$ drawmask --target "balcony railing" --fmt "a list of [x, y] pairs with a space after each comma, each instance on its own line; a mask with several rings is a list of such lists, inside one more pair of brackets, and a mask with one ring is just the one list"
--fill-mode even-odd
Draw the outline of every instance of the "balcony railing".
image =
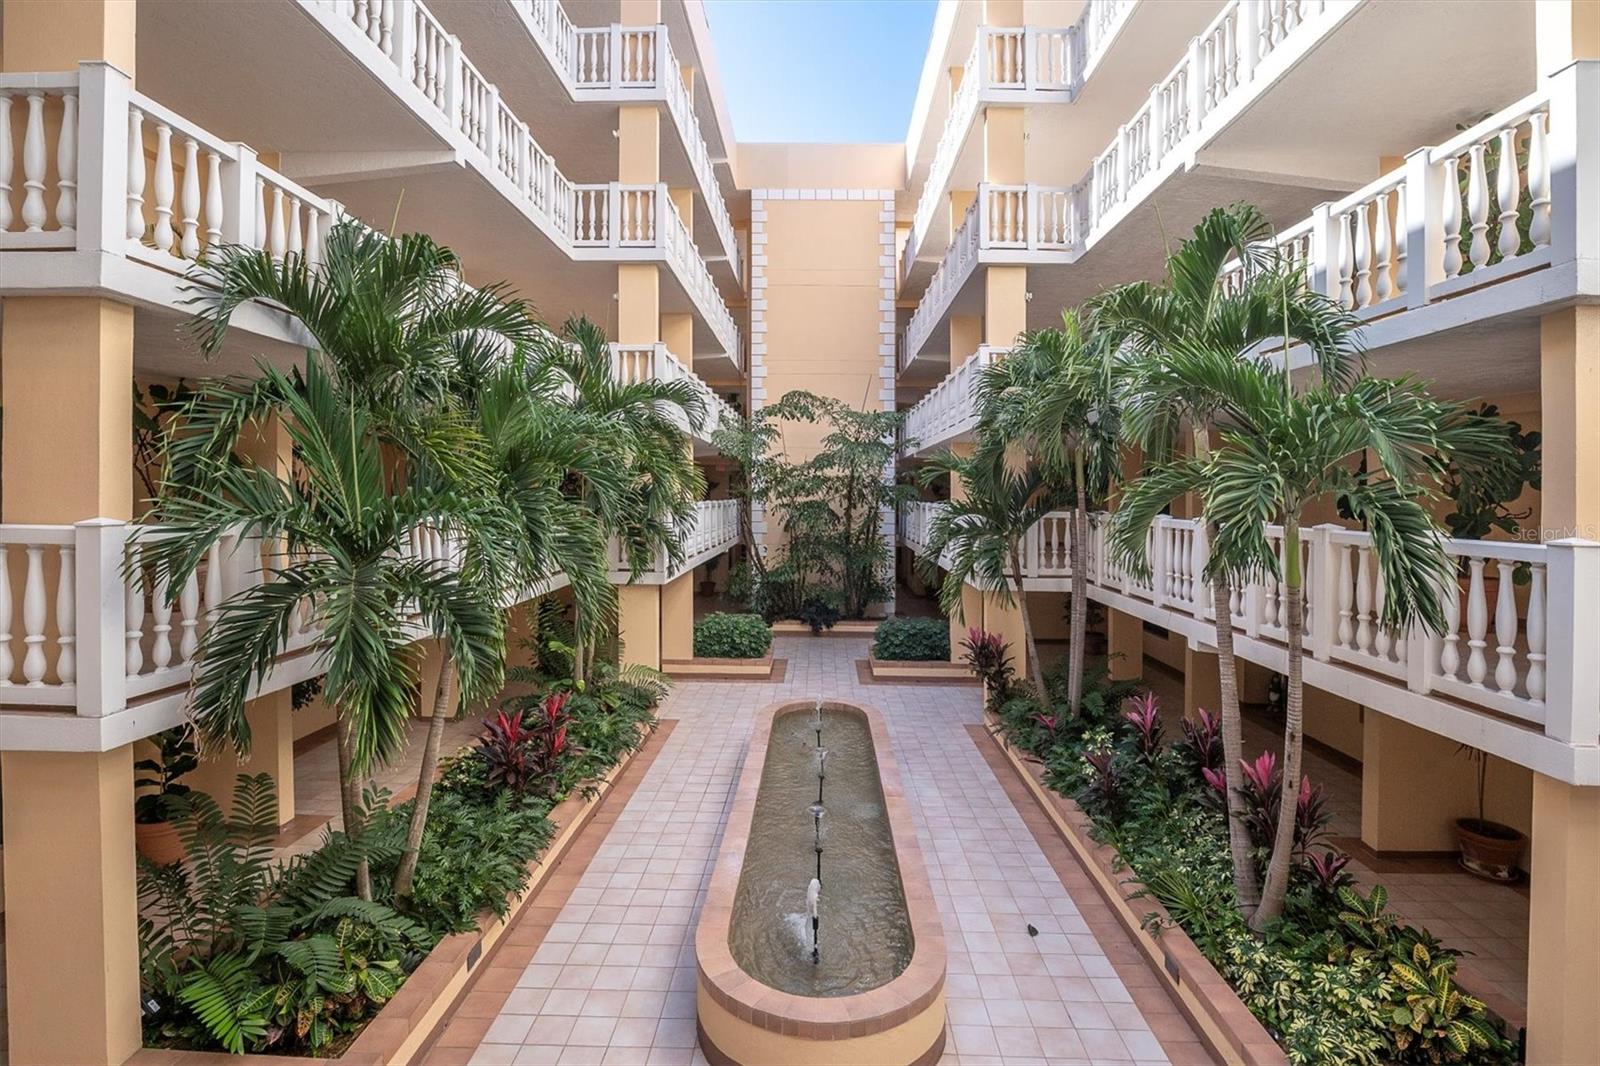
[[689, 426], [687, 418], [679, 418], [682, 409], [672, 408], [683, 430], [704, 441], [709, 441], [716, 430], [736, 417], [735, 410], [661, 343], [651, 345], [611, 344], [613, 373], [621, 384], [652, 380], [667, 382], [687, 381], [700, 397], [705, 407], [704, 415], [697, 425]]
[[704, 261], [699, 256], [665, 184], [637, 185], [613, 184], [575, 186], [572, 213], [572, 243], [577, 249], [602, 248], [617, 252], [640, 249], [655, 250], [673, 267], [687, 292], [705, 318], [727, 357], [738, 367], [743, 365], [740, 331]]
[[[1588, 633], [1554, 640], [1588, 617], [1584, 604], [1600, 594], [1600, 544], [1584, 541], [1533, 543], [1445, 539], [1442, 545], [1462, 576], [1439, 590], [1438, 601], [1445, 623], [1442, 633], [1431, 633], [1419, 624], [1400, 630], [1382, 625], [1384, 587], [1369, 533], [1330, 525], [1302, 529], [1307, 657], [1386, 678], [1412, 693], [1441, 695], [1540, 728], [1547, 736], [1565, 743], [1594, 745], [1600, 737], [1600, 673], [1581, 643]], [[1109, 515], [1097, 514], [1091, 520], [1086, 574], [1089, 587], [1208, 622], [1214, 619], [1213, 597], [1204, 577], [1207, 551], [1203, 520], [1160, 517], [1152, 525], [1146, 542], [1151, 576], [1142, 581], [1114, 564], [1108, 550]], [[1286, 644], [1286, 592], [1281, 582], [1265, 579], [1231, 591], [1229, 610], [1234, 630], [1242, 637], [1272, 645]], [[1025, 541], [1023, 568], [1027, 579], [1070, 579], [1071, 515], [1057, 512], [1042, 520]], [[919, 502], [901, 509], [901, 538], [919, 554], [927, 554], [929, 528], [942, 503]], [[1267, 539], [1277, 547], [1282, 570], [1283, 530], [1269, 525]]]
[[742, 259], [712, 157], [701, 130], [691, 94], [683, 79], [665, 25], [576, 27], [558, 0], [509, 0], [531, 34], [542, 47], [576, 99], [603, 94], [607, 99], [645, 94], [663, 99], [679, 133], [725, 253], [742, 285], [744, 275]]
[[1081, 88], [1084, 80], [1138, 0], [1090, 0], [1074, 25], [1066, 28], [1039, 27], [979, 27], [935, 148], [903, 254], [901, 279], [907, 276], [943, 198], [946, 185], [981, 104], [1004, 104], [1027, 94], [1070, 100]]
[[[1304, 264], [1311, 287], [1370, 320], [1505, 282], [1575, 257], [1578, 243], [1595, 239], [1580, 231], [1578, 168], [1597, 166], [1578, 135], [1600, 100], [1600, 81], [1588, 63], [1548, 79], [1542, 88], [1437, 146], [1418, 148], [1407, 155], [1405, 163], [1344, 198], [1318, 207], [1309, 217], [1280, 231], [1275, 243], [1292, 260]], [[1077, 186], [1065, 187], [983, 185], [906, 328], [902, 366], [916, 357], [979, 261], [1028, 261], [1031, 253], [1054, 252], [1053, 260], [1071, 262], [1112, 230], [1121, 217], [1125, 191], [1147, 186], [1150, 130], [1162, 128], [1164, 120], [1130, 127]], [[1552, 171], [1552, 161], [1565, 161], [1564, 171]], [[1525, 197], [1529, 211], [1519, 216], [1518, 205]]]
[[[0, 249], [73, 249], [109, 253], [180, 273], [217, 244], [240, 244], [319, 261], [324, 238], [343, 208], [263, 165], [249, 146], [228, 142], [133, 89], [124, 74], [92, 62], [69, 74], [0, 74]], [[509, 183], [522, 209], [574, 258], [659, 257], [667, 262], [731, 359], [742, 366], [742, 347], [738, 327], [664, 186], [574, 186], [465, 62], [456, 64], [467, 86], [461, 129], [482, 153], [483, 165]], [[16, 152], [8, 112], [20, 101], [25, 109], [20, 152]], [[20, 211], [12, 218], [10, 194], [19, 161], [24, 195]], [[93, 168], [80, 173], [79, 160], [93, 161]]]
[[640, 575], [632, 575], [627, 554], [620, 542], [611, 544], [611, 576], [613, 581], [660, 584], [670, 581], [724, 552], [740, 540], [739, 500], [703, 500], [696, 504], [692, 525], [683, 531], [684, 560], [674, 567], [664, 552], [658, 554], [653, 563]]
[[940, 446], [973, 431], [977, 422], [975, 390], [979, 377], [985, 368], [1003, 355], [1003, 350], [984, 345], [942, 380], [908, 411], [902, 433], [902, 448], [912, 452], [923, 452]]

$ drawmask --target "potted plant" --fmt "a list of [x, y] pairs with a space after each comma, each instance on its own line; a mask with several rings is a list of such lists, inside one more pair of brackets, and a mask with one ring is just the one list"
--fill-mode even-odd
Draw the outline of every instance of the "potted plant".
[[1510, 826], [1488, 820], [1485, 816], [1485, 792], [1488, 756], [1481, 750], [1463, 744], [1458, 750], [1476, 766], [1477, 817], [1457, 819], [1455, 823], [1460, 849], [1460, 863], [1464, 869], [1483, 878], [1504, 882], [1515, 881], [1519, 875], [1518, 864], [1526, 842], [1524, 834]]
[[158, 865], [169, 865], [183, 859], [184, 851], [175, 826], [170, 820], [170, 798], [190, 793], [190, 787], [181, 783], [181, 778], [199, 767], [199, 756], [192, 734], [186, 727], [177, 726], [151, 737], [157, 748], [157, 756], [135, 762], [136, 780], [135, 823], [137, 852]]

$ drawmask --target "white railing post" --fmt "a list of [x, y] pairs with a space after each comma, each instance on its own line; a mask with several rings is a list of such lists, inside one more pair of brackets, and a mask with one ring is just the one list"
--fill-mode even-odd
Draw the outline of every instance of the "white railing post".
[[485, 141], [486, 145], [486, 153], [492, 169], [497, 172], [504, 173], [500, 156], [500, 97], [498, 87], [492, 84], [488, 88], [488, 94]]
[[[675, 87], [669, 87], [667, 78], [678, 78], [681, 86], [682, 75], [671, 52], [666, 26], [659, 23], [655, 28], [653, 42], [655, 53], [653, 67], [655, 85], [662, 90], [663, 97], [670, 102]], [[697, 135], [698, 131], [693, 126], [693, 116], [684, 116], [691, 125], [687, 132], [692, 136]], [[720, 189], [715, 191], [720, 196]]]
[[1550, 77], [1549, 135], [1547, 140], [1550, 168], [1550, 215], [1556, 220], [1551, 229], [1552, 263], [1600, 259], [1600, 199], [1590, 193], [1600, 167], [1600, 125], [1590, 111], [1600, 89], [1600, 61], [1577, 61]]
[[257, 233], [256, 228], [261, 203], [257, 186], [259, 167], [257, 153], [247, 145], [235, 143], [236, 160], [223, 168], [223, 188], [224, 206], [222, 235], [225, 242], [250, 247], [262, 247], [265, 243], [265, 234]]
[[1032, 90], [1038, 87], [1038, 30], [1036, 26], [1028, 25], [1023, 28], [1023, 44], [1021, 62], [1022, 66], [1024, 90]]
[[1332, 524], [1320, 524], [1309, 529], [1310, 561], [1307, 588], [1310, 593], [1312, 616], [1309, 620], [1311, 633], [1310, 652], [1317, 660], [1326, 660], [1330, 658], [1337, 608], [1336, 582], [1338, 565], [1331, 533], [1342, 527]]
[[1259, 0], [1239, 0], [1236, 19], [1238, 70], [1239, 85], [1246, 85], [1252, 80], [1257, 58], [1260, 26], [1259, 15]]
[[121, 711], [126, 705], [126, 607], [123, 571], [126, 545], [131, 527], [124, 521], [96, 517], [74, 525], [76, 644], [76, 710], [80, 716], [99, 717]]
[[980, 182], [977, 188], [974, 203], [977, 216], [977, 242], [979, 248], [985, 248], [989, 246], [991, 239], [989, 222], [991, 186], [986, 182]]
[[1191, 136], [1198, 138], [1205, 112], [1206, 94], [1206, 86], [1205, 55], [1203, 43], [1199, 37], [1191, 38], [1188, 57], [1189, 130]]
[[458, 38], [454, 35], [447, 35], [445, 68], [446, 86], [444, 105], [444, 110], [448, 128], [453, 132], [462, 132], [463, 98], [465, 78], [464, 59]]
[[1594, 633], [1600, 632], [1600, 543], [1577, 539], [1548, 541], [1548, 619], [1546, 736], [1568, 743], [1586, 745], [1600, 744], [1600, 658], [1591, 646]]
[[412, 81], [415, 68], [416, 30], [416, 0], [396, 0], [392, 33], [391, 55], [403, 81]]
[[1164, 122], [1161, 105], [1161, 87], [1159, 83], [1152, 86], [1149, 95], [1148, 109], [1150, 126], [1150, 167], [1152, 171], [1158, 170], [1161, 162], [1164, 137]]
[[623, 79], [622, 60], [622, 27], [618, 24], [612, 24], [609, 28], [606, 44], [607, 52], [607, 79], [608, 87], [615, 87], [621, 84]]
[[1198, 619], [1204, 619], [1211, 602], [1208, 583], [1203, 577], [1209, 556], [1209, 545], [1206, 534], [1206, 524], [1202, 516], [1195, 520], [1190, 549], [1191, 613]]
[[1311, 217], [1309, 259], [1307, 266], [1308, 284], [1313, 292], [1337, 298], [1339, 289], [1339, 261], [1340, 249], [1335, 224], [1327, 201], [1313, 208]]
[[1159, 607], [1164, 605], [1167, 599], [1165, 589], [1169, 572], [1166, 527], [1167, 518], [1158, 517], [1152, 526], [1154, 545], [1151, 555], [1152, 579], [1152, 602]]
[[112, 253], [121, 256], [128, 243], [126, 238], [127, 210], [130, 77], [104, 61], [79, 63], [79, 137], [77, 250]]
[[1429, 288], [1444, 279], [1443, 168], [1429, 162], [1430, 148], [1420, 148], [1405, 155], [1404, 216], [1406, 230], [1405, 295], [1408, 307], [1420, 307], [1428, 301]]

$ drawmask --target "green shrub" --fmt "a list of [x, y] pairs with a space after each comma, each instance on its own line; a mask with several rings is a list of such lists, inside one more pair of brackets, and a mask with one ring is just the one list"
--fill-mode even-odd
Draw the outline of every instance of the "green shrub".
[[771, 646], [772, 634], [766, 622], [759, 615], [718, 612], [707, 615], [694, 625], [694, 655], [699, 658], [756, 659], [766, 655]]
[[887, 661], [948, 661], [950, 655], [949, 624], [942, 619], [928, 618], [891, 618], [881, 623], [875, 631], [873, 653], [877, 659]]

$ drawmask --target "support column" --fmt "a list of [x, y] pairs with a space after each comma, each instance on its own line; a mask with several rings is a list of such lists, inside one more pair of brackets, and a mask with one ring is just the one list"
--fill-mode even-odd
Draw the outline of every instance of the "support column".
[[[1459, 753], [1459, 745], [1454, 741], [1369, 709], [1362, 723], [1362, 769], [1361, 838], [1366, 845], [1380, 852], [1453, 851], [1458, 847], [1453, 825], [1456, 818], [1475, 813], [1475, 778], [1473, 764]], [[1491, 786], [1508, 778], [1493, 765], [1489, 770]], [[1418, 767], [1427, 767], [1427, 787], [1418, 787]], [[1491, 801], [1490, 819], [1507, 820], [1508, 816], [1495, 810]]]
[[989, 633], [997, 634], [1009, 648], [1018, 679], [1026, 679], [1029, 670], [1026, 641], [1021, 612], [1026, 609], [1025, 598], [1007, 605], [997, 593], [982, 593], [984, 628]]
[[689, 570], [661, 587], [660, 602], [660, 640], [662, 661], [693, 659], [694, 596], [695, 576], [694, 570]]
[[660, 670], [662, 658], [662, 616], [661, 609], [662, 585], [630, 585], [618, 586], [618, 636], [623, 648], [619, 657], [621, 665], [638, 664]]
[[[961, 646], [967, 638], [969, 629], [975, 627], [982, 628], [984, 624], [983, 602], [981, 592], [963, 582], [960, 612], [949, 617], [951, 662], [959, 662], [965, 658]], [[952, 580], [947, 574], [945, 580]]]
[[985, 291], [984, 342], [992, 347], [1008, 350], [1014, 346], [1018, 337], [1027, 327], [1027, 267], [1019, 265], [991, 265], [985, 268]]
[[11, 1061], [31, 1064], [122, 1063], [141, 1047], [131, 745], [103, 753], [5, 752], [0, 760], [5, 819], [6, 967]]
[[0, 72], [24, 72], [75, 71], [82, 60], [104, 60], [132, 78], [135, 74], [136, 8], [135, 0], [76, 0], [69, 4], [54, 3], [49, 0], [18, 0], [0, 9]]
[[1541, 540], [1575, 537], [1600, 540], [1600, 423], [1591, 415], [1600, 403], [1600, 307], [1583, 306], [1560, 309], [1541, 319], [1541, 418], [1543, 474], [1540, 498]]
[[687, 368], [693, 369], [693, 315], [686, 313], [666, 313], [660, 315], [660, 332], [661, 340], [672, 354]]
[[1193, 717], [1197, 708], [1203, 708], [1214, 714], [1220, 712], [1221, 702], [1219, 665], [1217, 651], [1196, 647], [1192, 644], [1186, 644], [1184, 658], [1184, 717]]
[[949, 329], [950, 364], [952, 370], [956, 369], [975, 353], [984, 342], [983, 325], [983, 316], [951, 315]]
[[[279, 826], [285, 825], [295, 817], [294, 732], [291, 688], [284, 688], [247, 702], [245, 711], [251, 734], [250, 753], [241, 760], [230, 751], [206, 757], [185, 782], [195, 789], [206, 793], [218, 801], [226, 812], [231, 812], [232, 793], [237, 775], [268, 773], [276, 784]], [[432, 689], [425, 688], [425, 702], [431, 707]]]
[[1142, 678], [1144, 671], [1143, 641], [1144, 633], [1142, 619], [1107, 606], [1106, 610], [1107, 648], [1109, 676], [1114, 680], [1136, 680]]
[[[11, 1059], [25, 1063], [122, 1063], [141, 1046], [134, 843], [132, 746], [124, 745], [108, 752], [0, 753], [7, 917], [6, 969]], [[70, 523], [93, 517], [130, 520], [133, 506], [132, 415], [133, 309], [110, 301], [77, 297], [12, 297], [0, 313], [0, 393], [6, 400], [0, 439], [0, 518], [7, 522]], [[66, 13], [56, 5], [9, 4], [5, 10], [6, 62], [18, 62], [37, 26], [12, 39], [15, 23], [39, 15], [58, 27], [63, 17], [84, 35], [109, 34], [124, 12], [109, 5], [85, 4]], [[30, 58], [19, 62], [33, 69], [64, 69], [95, 55], [81, 42], [58, 64]], [[126, 39], [131, 71], [132, 36], [130, 4]]]
[[[652, 344], [661, 340], [660, 291], [659, 267], [656, 263], [623, 263], [618, 265], [616, 341], [623, 344]], [[618, 181], [625, 185], [655, 185], [660, 179], [660, 115], [656, 106], [620, 106], [618, 113]], [[658, 7], [654, 3], [625, 0], [624, 15], [632, 13], [642, 18], [649, 13], [644, 9]]]
[[1528, 1063], [1573, 1063], [1590, 1061], [1600, 1043], [1600, 913], [1595, 906], [1595, 886], [1600, 883], [1600, 788], [1575, 786], [1535, 773], [1533, 785], [1532, 867], [1530, 880], [1528, 986]]

